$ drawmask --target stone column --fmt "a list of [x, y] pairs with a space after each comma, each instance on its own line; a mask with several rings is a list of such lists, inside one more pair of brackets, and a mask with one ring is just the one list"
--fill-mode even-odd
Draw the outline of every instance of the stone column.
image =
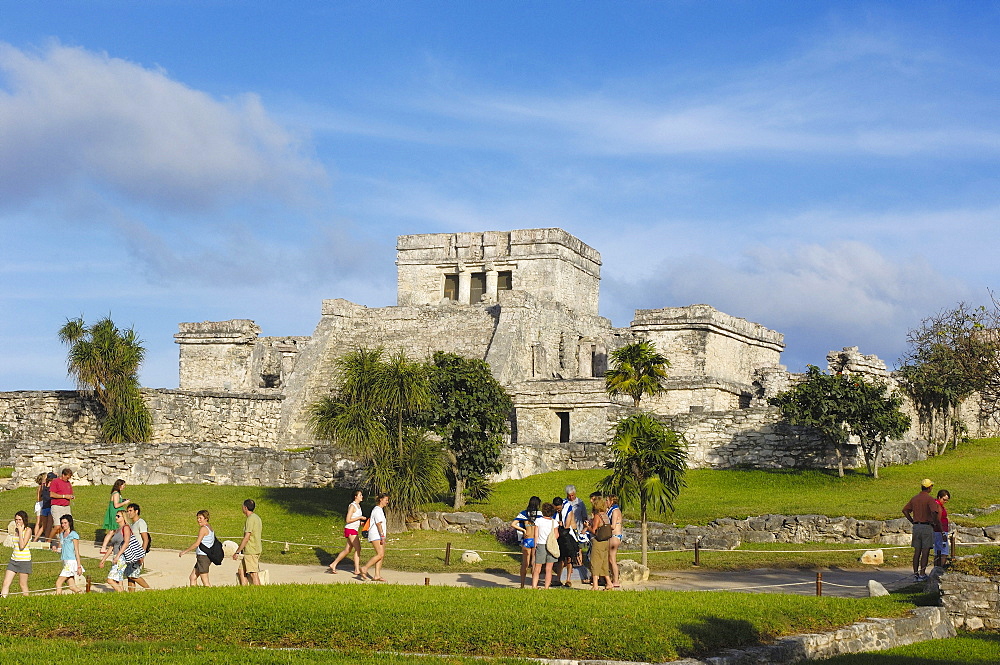
[[498, 271], [494, 268], [489, 268], [486, 272], [486, 302], [497, 302], [498, 298]]
[[459, 265], [459, 278], [458, 301], [461, 304], [470, 304], [471, 292], [471, 271], [464, 266]]
[[578, 377], [583, 378], [589, 378], [593, 376], [593, 345], [590, 340], [584, 339], [578, 345]]

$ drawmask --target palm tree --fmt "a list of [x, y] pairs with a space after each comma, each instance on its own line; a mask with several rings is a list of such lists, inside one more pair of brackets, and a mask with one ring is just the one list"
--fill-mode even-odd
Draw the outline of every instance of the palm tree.
[[663, 384], [667, 376], [666, 369], [670, 366], [669, 359], [656, 351], [654, 343], [647, 341], [639, 341], [622, 347], [612, 352], [611, 356], [614, 367], [605, 373], [606, 391], [612, 396], [623, 394], [631, 397], [634, 402], [634, 407], [638, 408], [642, 397], [646, 395], [657, 395], [665, 389]]
[[673, 503], [685, 483], [683, 478], [686, 468], [686, 451], [684, 447], [682, 437], [647, 413], [641, 412], [618, 421], [615, 427], [611, 444], [614, 460], [608, 465], [612, 473], [599, 482], [598, 487], [603, 493], [617, 495], [623, 505], [638, 503], [640, 511], [642, 564], [647, 566], [648, 538], [648, 515], [650, 508], [663, 512], [673, 509]]
[[80, 390], [92, 392], [101, 408], [99, 416], [104, 440], [112, 443], [149, 441], [152, 435], [152, 417], [141, 395], [138, 373], [146, 351], [133, 329], [119, 330], [108, 316], [88, 327], [82, 318], [68, 319], [58, 333], [59, 339], [70, 346], [67, 363], [69, 375], [75, 376]]
[[389, 492], [391, 528], [398, 529], [404, 526], [405, 517], [436, 496], [445, 484], [443, 451], [440, 443], [428, 437], [425, 429], [416, 426], [417, 416], [430, 406], [431, 392], [427, 372], [421, 364], [409, 360], [402, 351], [385, 360], [383, 348], [354, 350], [336, 360], [337, 383], [332, 393], [311, 405], [310, 427], [318, 438], [335, 442], [365, 468], [366, 483], [373, 492]]
[[397, 441], [400, 457], [404, 455], [403, 435], [404, 425], [404, 418], [426, 410], [430, 407], [432, 395], [428, 371], [423, 364], [409, 360], [401, 349], [382, 364], [375, 385], [375, 394], [385, 410], [394, 416], [396, 424]]

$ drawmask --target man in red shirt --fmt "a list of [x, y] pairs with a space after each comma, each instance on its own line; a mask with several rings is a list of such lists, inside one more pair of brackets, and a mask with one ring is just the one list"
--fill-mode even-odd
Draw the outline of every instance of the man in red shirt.
[[65, 515], [71, 514], [70, 501], [75, 498], [70, 480], [73, 474], [72, 469], [64, 468], [61, 473], [60, 477], [53, 479], [50, 484], [51, 510], [53, 525], [49, 538], [54, 550], [58, 549], [55, 538], [57, 532], [61, 529], [60, 520]]
[[903, 515], [913, 526], [912, 531], [911, 544], [914, 548], [913, 561], [914, 578], [918, 581], [923, 581], [927, 579], [926, 570], [930, 553], [934, 546], [934, 535], [935, 527], [940, 530], [940, 515], [941, 507], [930, 494], [934, 483], [929, 479], [924, 479], [921, 484], [921, 491], [906, 504], [902, 510]]

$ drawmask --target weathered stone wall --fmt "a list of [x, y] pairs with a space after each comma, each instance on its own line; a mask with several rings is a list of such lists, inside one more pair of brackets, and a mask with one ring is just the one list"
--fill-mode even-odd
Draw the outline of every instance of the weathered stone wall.
[[691, 658], [673, 661], [672, 665], [741, 665], [764, 663], [779, 665], [831, 658], [840, 655], [884, 650], [930, 640], [947, 638], [956, 636], [955, 628], [942, 607], [918, 607], [905, 617], [893, 618], [873, 618], [828, 632], [795, 635], [783, 638], [772, 644], [725, 651], [703, 660]]
[[941, 576], [939, 583], [944, 608], [952, 618], [956, 628], [968, 630], [1000, 630], [1000, 577], [981, 577], [949, 572]]
[[[699, 540], [701, 547], [712, 549], [734, 549], [744, 543], [803, 543], [816, 542], [850, 544], [878, 544], [888, 546], [909, 546], [911, 537], [911, 524], [903, 518], [888, 520], [860, 520], [849, 517], [831, 517], [820, 515], [764, 515], [743, 519], [721, 518], [703, 526], [688, 526], [680, 527], [658, 523], [649, 523], [649, 547], [660, 550], [691, 549]], [[974, 544], [1000, 543], [1000, 526], [984, 527], [954, 527], [959, 545]], [[639, 547], [640, 532], [638, 524], [626, 519], [624, 545], [632, 550]]]
[[250, 373], [250, 359], [261, 329], [253, 320], [236, 319], [224, 321], [209, 321], [197, 323], [180, 323], [178, 333], [173, 336], [180, 346], [179, 363], [179, 388], [192, 390], [211, 389], [222, 389], [238, 391], [249, 390], [257, 386]]
[[572, 469], [594, 469], [603, 468], [610, 458], [608, 445], [601, 443], [555, 443], [546, 445], [524, 445], [512, 444], [505, 447], [502, 451], [503, 470], [490, 479], [496, 482], [511, 479], [519, 479], [538, 474], [552, 471]]
[[48, 442], [43, 446], [25, 442], [14, 448], [15, 474], [13, 480], [17, 486], [33, 485], [36, 474], [66, 467], [74, 470], [74, 483], [111, 485], [119, 477], [131, 484], [166, 484], [170, 483], [289, 487], [317, 487], [337, 483], [351, 485], [357, 481], [356, 464], [338, 457], [331, 449], [318, 447], [304, 452], [288, 452], [259, 447], [225, 446], [210, 443], [92, 444]]
[[[738, 410], [750, 404], [749, 386], [708, 378], [683, 377], [685, 378], [668, 378], [665, 384], [666, 391], [657, 395], [644, 397], [641, 403], [642, 408], [660, 415], [727, 411]], [[625, 405], [632, 405], [632, 399], [622, 395], [618, 401]]]
[[363, 348], [384, 347], [389, 354], [403, 348], [409, 358], [419, 360], [427, 359], [437, 350], [453, 352], [470, 358], [484, 358], [494, 335], [498, 313], [496, 305], [459, 306], [455, 305], [390, 307], [371, 309], [343, 300], [327, 300], [323, 302], [322, 317], [309, 343], [300, 353], [297, 363], [301, 370], [293, 373], [284, 389], [288, 397], [283, 406], [281, 423], [278, 428], [289, 446], [306, 445], [315, 441], [308, 429], [309, 405], [329, 393], [336, 383], [336, 360], [348, 352]]
[[[755, 407], [735, 411], [681, 414], [663, 418], [671, 426], [684, 435], [690, 445], [688, 463], [691, 468], [730, 468], [743, 466], [761, 468], [837, 468], [836, 454], [822, 443], [818, 436], [800, 428], [788, 426], [782, 423], [779, 410], [773, 407]], [[905, 464], [927, 458], [926, 445], [921, 441], [894, 440], [887, 443], [883, 455], [883, 464]], [[848, 468], [864, 465], [862, 453], [857, 446], [849, 446], [844, 462]]]
[[597, 315], [601, 261], [599, 253], [563, 230], [552, 228], [491, 232], [407, 235], [397, 238], [398, 287], [397, 300], [398, 305], [438, 305], [443, 299], [444, 274], [459, 275], [459, 301], [463, 304], [477, 304], [469, 300], [469, 282], [472, 273], [485, 273], [488, 284], [486, 302], [495, 302], [496, 276], [497, 271], [511, 271], [514, 289], [531, 293], [544, 300], [560, 302], [584, 314]]
[[654, 342], [658, 350], [671, 360], [671, 375], [677, 377], [710, 377], [748, 386], [752, 383], [755, 369], [780, 365], [780, 352], [784, 349], [783, 335], [758, 324], [719, 311], [708, 305], [693, 305], [686, 307], [678, 307], [636, 311], [630, 330], [636, 335]]
[[[219, 445], [279, 447], [280, 433], [278, 426], [283, 395], [276, 393], [243, 393], [160, 389], [141, 391], [153, 417], [153, 443], [208, 441]], [[11, 429], [10, 434], [0, 436], [0, 440], [8, 442], [33, 442], [42, 448], [52, 442], [66, 441], [93, 443], [99, 441], [100, 431], [95, 415], [96, 403], [75, 391], [19, 391], [0, 393], [0, 423]]]

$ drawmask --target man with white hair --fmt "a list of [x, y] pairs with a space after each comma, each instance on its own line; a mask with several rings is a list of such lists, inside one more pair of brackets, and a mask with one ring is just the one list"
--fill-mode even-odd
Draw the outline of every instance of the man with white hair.
[[[563, 507], [566, 512], [572, 510], [575, 518], [582, 551], [584, 548], [585, 544], [589, 542], [589, 536], [587, 535], [585, 526], [588, 518], [588, 513], [586, 505], [577, 495], [575, 485], [569, 485], [565, 486], [566, 496]], [[581, 580], [584, 584], [589, 582], [589, 572], [586, 559], [583, 564], [578, 567]], [[587, 557], [589, 560], [589, 553]]]

